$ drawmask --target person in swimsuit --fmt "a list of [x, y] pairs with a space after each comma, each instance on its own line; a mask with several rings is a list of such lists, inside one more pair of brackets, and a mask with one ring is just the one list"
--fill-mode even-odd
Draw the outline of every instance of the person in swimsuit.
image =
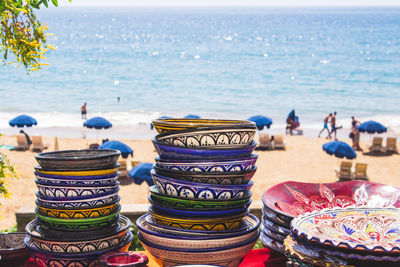
[[324, 125], [322, 130], [320, 132], [318, 136], [319, 138], [320, 136], [325, 129], [327, 130], [328, 134], [327, 138], [331, 138], [330, 132], [328, 126], [328, 124], [329, 120], [332, 116], [331, 112], [329, 115], [325, 117], [324, 121]]
[[85, 102], [83, 106], [81, 108], [81, 113], [82, 119], [87, 119], [86, 114], [87, 114], [87, 110], [86, 107], [87, 103]]
[[336, 116], [337, 112], [335, 111], [331, 117], [330, 121], [331, 125], [331, 134], [334, 133], [334, 137], [336, 141], [337, 140], [336, 135], [336, 129], [337, 131], [336, 124]]

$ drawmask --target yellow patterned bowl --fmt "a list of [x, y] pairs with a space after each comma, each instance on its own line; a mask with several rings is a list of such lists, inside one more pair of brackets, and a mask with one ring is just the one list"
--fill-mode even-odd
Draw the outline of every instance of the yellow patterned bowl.
[[174, 118], [169, 119], [162, 119], [154, 120], [152, 123], [156, 129], [158, 133], [165, 133], [184, 130], [213, 127], [224, 128], [251, 127], [255, 127], [254, 123], [249, 121], [233, 120], [208, 119], [196, 119]]
[[220, 218], [201, 218], [203, 217], [195, 218], [191, 218], [175, 217], [169, 216], [155, 212], [150, 206], [149, 211], [152, 217], [157, 224], [174, 228], [183, 229], [195, 230], [214, 231], [227, 231], [239, 228], [243, 224], [242, 220], [248, 214], [247, 210], [245, 213], [233, 216]]
[[40, 167], [39, 166], [35, 167], [35, 171], [39, 174], [49, 175], [54, 176], [86, 176], [84, 177], [93, 176], [111, 175], [117, 173], [119, 166], [119, 164], [117, 164], [112, 168], [100, 170], [89, 170], [91, 171], [84, 170], [78, 171], [80, 170], [71, 171], [67, 170], [49, 171], [44, 169]]
[[110, 205], [100, 207], [85, 209], [64, 209], [50, 208], [41, 206], [36, 202], [38, 210], [44, 215], [50, 217], [68, 219], [89, 218], [93, 218], [105, 216], [116, 212], [120, 207], [119, 202], [116, 202]]

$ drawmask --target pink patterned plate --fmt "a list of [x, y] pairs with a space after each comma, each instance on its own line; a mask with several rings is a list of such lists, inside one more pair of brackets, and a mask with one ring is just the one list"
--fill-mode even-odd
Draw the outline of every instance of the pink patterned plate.
[[336, 248], [340, 248], [361, 251], [396, 254], [400, 254], [400, 209], [396, 208], [351, 207], [343, 208], [325, 209], [321, 211], [316, 211], [299, 216], [292, 221], [292, 236], [314, 245], [312, 246], [324, 245]]
[[274, 186], [268, 189], [263, 195], [262, 199], [265, 207], [279, 215], [287, 216], [289, 220], [307, 212], [328, 208], [358, 206], [389, 207], [391, 206], [400, 207], [400, 199], [399, 201], [400, 192], [400, 188], [364, 181], [351, 181], [347, 182], [319, 184], [315, 183], [304, 183], [289, 181]]

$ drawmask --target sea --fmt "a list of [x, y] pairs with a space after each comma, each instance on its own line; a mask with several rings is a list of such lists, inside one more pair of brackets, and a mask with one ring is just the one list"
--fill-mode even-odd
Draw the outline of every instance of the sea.
[[84, 130], [79, 108], [87, 101], [88, 117], [102, 116], [113, 122], [113, 127], [105, 134], [117, 138], [143, 139], [151, 137], [150, 122], [161, 116], [181, 117], [192, 113], [205, 118], [245, 119], [254, 115], [264, 115], [273, 119], [273, 124], [268, 131], [283, 132], [288, 112], [295, 108], [305, 135], [316, 136], [327, 113], [337, 111], [338, 124], [349, 129], [351, 115], [361, 121], [376, 120], [388, 127], [392, 134], [400, 133], [400, 8], [247, 8], [119, 7], [96, 8], [92, 7], [59, 7], [39, 10], [37, 14], [42, 23], [49, 26], [48, 43], [56, 47], [55, 51], [49, 51], [44, 62], [50, 64], [37, 72], [27, 74], [23, 67], [11, 65], [0, 66], [0, 133], [16, 133], [17, 129], [9, 128], [8, 121], [19, 114], [27, 114], [37, 118], [38, 125], [28, 130], [33, 133], [55, 136], [85, 137], [96, 136], [95, 131]]

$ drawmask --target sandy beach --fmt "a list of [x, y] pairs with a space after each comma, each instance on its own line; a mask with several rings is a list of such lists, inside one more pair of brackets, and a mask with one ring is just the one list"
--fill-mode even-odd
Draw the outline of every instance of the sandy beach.
[[[322, 151], [322, 145], [328, 140], [321, 138], [313, 138], [301, 136], [285, 136], [286, 150], [270, 151], [255, 151], [259, 156], [257, 163], [258, 169], [253, 179], [254, 185], [252, 189], [254, 201], [259, 201], [264, 191], [271, 186], [289, 180], [307, 182], [334, 182], [338, 179], [334, 176], [334, 169], [340, 160]], [[37, 190], [34, 180], [33, 168], [38, 164], [34, 157], [35, 153], [30, 151], [23, 152], [0, 149], [2, 153], [6, 154], [14, 164], [19, 176], [19, 180], [10, 180], [8, 188], [12, 196], [8, 199], [1, 198], [0, 216], [0, 230], [13, 226], [16, 222], [15, 213], [21, 205], [35, 206], [35, 194]], [[396, 186], [400, 186], [400, 174], [398, 170], [400, 163], [400, 154], [378, 156], [364, 155], [360, 150], [355, 161], [369, 164], [367, 171], [370, 181]], [[147, 203], [148, 187], [146, 183], [139, 185], [132, 183], [127, 185], [122, 185], [120, 192], [122, 204], [133, 203]], [[121, 140], [134, 149], [134, 156], [133, 160], [152, 163], [157, 155], [150, 140]], [[87, 148], [90, 143], [95, 143], [95, 139], [58, 138], [59, 149], [78, 149]], [[16, 145], [16, 136], [1, 136], [0, 143], [4, 145]], [[44, 142], [50, 145], [46, 151], [54, 150], [54, 137], [44, 137]], [[364, 152], [368, 152], [368, 142], [361, 143]]]

